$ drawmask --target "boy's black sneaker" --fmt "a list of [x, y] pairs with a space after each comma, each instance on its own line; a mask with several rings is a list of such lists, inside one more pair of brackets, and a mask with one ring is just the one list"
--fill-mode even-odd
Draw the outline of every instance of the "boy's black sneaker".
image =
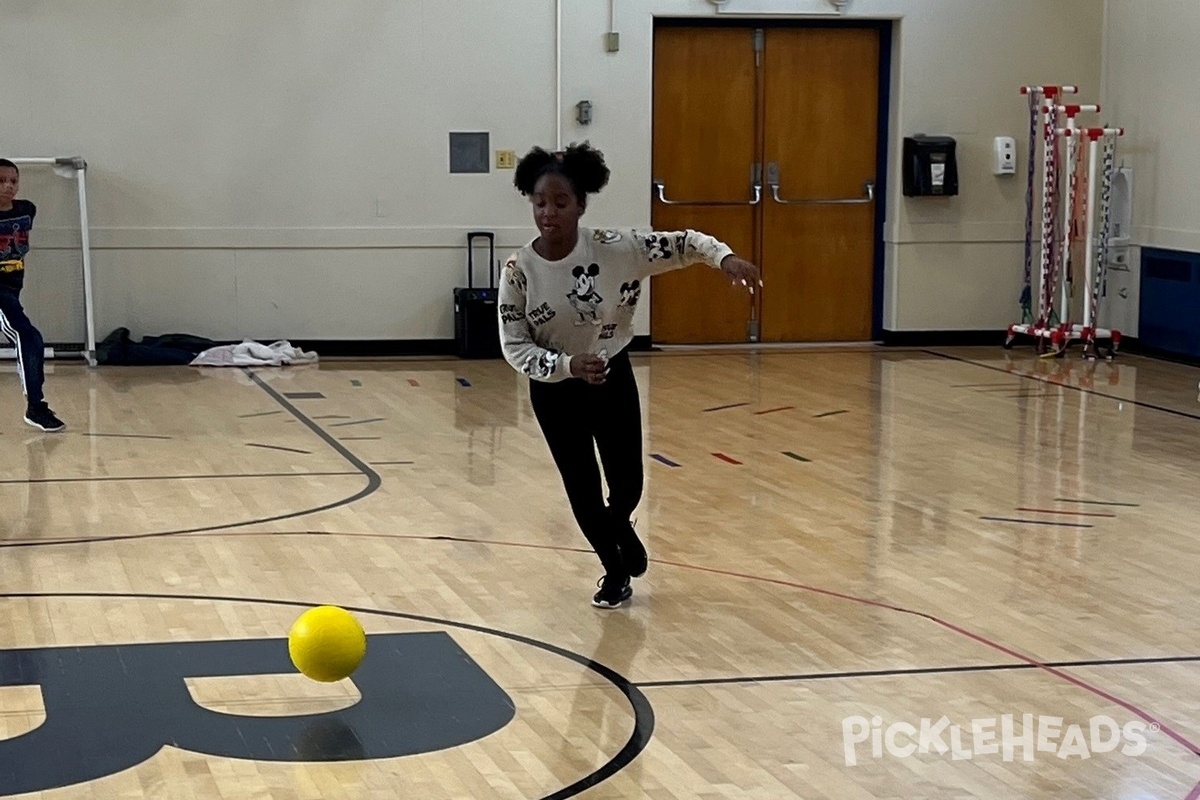
[[617, 608], [629, 600], [632, 595], [632, 589], [628, 578], [614, 579], [606, 576], [598, 581], [599, 591], [593, 596], [592, 605], [598, 608], [609, 609]]
[[45, 403], [28, 407], [24, 420], [27, 424], [45, 432], [58, 432], [64, 429], [65, 425], [49, 408]]

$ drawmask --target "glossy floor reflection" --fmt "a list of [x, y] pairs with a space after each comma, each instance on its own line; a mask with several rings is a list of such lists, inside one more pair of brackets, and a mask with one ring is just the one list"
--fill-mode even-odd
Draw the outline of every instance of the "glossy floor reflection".
[[[996, 348], [931, 351], [860, 350], [655, 354], [634, 360], [644, 400], [648, 486], [637, 523], [654, 560], [629, 609], [601, 613], [588, 605], [600, 568], [576, 529], [528, 405], [527, 386], [503, 364], [453, 361], [337, 362], [286, 370], [54, 367], [47, 387], [70, 432], [50, 438], [23, 426], [17, 376], [0, 373], [0, 543], [0, 756], [42, 741], [36, 752], [101, 753], [106, 760], [27, 797], [817, 798], [1186, 798], [1200, 780], [1200, 535], [1197, 369], [1129, 356], [1108, 364], [1037, 358]], [[230, 640], [277, 648], [304, 607], [325, 602], [353, 608], [371, 636], [440, 644], [416, 664], [365, 662], [361, 680], [323, 688], [287, 674], [286, 658], [265, 675], [261, 656]], [[120, 694], [102, 679], [70, 683], [26, 672], [31, 652], [69, 675], [94, 654], [110, 654], [112, 682], [143, 652], [157, 653], [143, 686], [174, 693], [144, 737], [94, 729], [96, 716]], [[164, 734], [187, 710], [212, 715], [226, 743]], [[0, 793], [29, 789], [34, 762], [0, 758]], [[350, 723], [383, 708], [368, 736]], [[438, 696], [462, 705], [431, 709]]]

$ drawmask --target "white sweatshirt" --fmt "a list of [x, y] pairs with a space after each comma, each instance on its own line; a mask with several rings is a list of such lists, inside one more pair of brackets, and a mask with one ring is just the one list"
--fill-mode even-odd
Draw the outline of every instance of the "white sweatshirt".
[[572, 355], [616, 355], [632, 341], [634, 312], [646, 282], [651, 276], [703, 262], [717, 269], [732, 250], [717, 239], [696, 231], [596, 230], [580, 226], [577, 247], [564, 259], [553, 263], [542, 258], [533, 249], [532, 242], [510, 257], [505, 265], [499, 289], [499, 326], [504, 357], [515, 369], [535, 380], [555, 383], [569, 378]]

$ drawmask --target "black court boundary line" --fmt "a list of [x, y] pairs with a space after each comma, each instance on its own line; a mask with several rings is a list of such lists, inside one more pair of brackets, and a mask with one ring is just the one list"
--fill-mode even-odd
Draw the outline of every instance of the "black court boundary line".
[[[647, 747], [653, 735], [656, 722], [653, 706], [638, 686], [613, 669], [593, 659], [550, 643], [520, 634], [471, 623], [436, 618], [412, 613], [348, 605], [341, 607], [353, 613], [405, 619], [431, 625], [452, 627], [492, 636], [533, 647], [576, 663], [604, 678], [626, 697], [633, 709], [634, 727], [629, 739], [620, 751], [599, 767], [571, 785], [543, 796], [540, 800], [566, 800], [600, 784], [632, 763]], [[45, 599], [50, 598], [158, 600], [260, 604], [308, 609], [315, 604], [303, 601], [235, 596], [155, 593], [83, 592], [0, 592], [0, 599]]]
[[[637, 686], [642, 689], [789, 682], [803, 682], [821, 680], [916, 676], [981, 672], [990, 672], [1038, 669], [1034, 665], [1015, 663], [1014, 664], [978, 665], [838, 672], [804, 673], [791, 675], [743, 676], [637, 682]], [[1178, 656], [1062, 662], [1050, 662], [1045, 665], [1056, 668], [1074, 668], [1186, 663], [1200, 662], [1200, 656]]]
[[1040, 376], [1017, 373], [966, 358], [928, 349], [920, 351], [931, 356], [966, 364], [1023, 379], [1072, 390], [1132, 405], [1194, 420], [1200, 421], [1200, 414], [1193, 413], [1132, 399], [1127, 398], [1077, 386], [1055, 382]]
[[371, 418], [367, 419], [357, 420], [352, 421], [335, 423], [330, 424], [329, 427], [333, 428], [351, 426], [385, 421], [385, 418]]
[[295, 448], [259, 443], [246, 443], [246, 447], [251, 447], [300, 454], [311, 455], [312, 451]]
[[10, 542], [0, 541], [0, 549], [61, 546], [164, 538], [188, 534], [228, 530], [247, 526], [297, 518], [350, 505], [376, 492], [382, 484], [382, 477], [369, 465], [363, 461], [262, 379], [251, 368], [243, 368], [243, 372], [261, 389], [338, 454], [367, 479], [367, 484], [357, 493], [332, 502], [311, 508], [265, 517], [223, 524], [148, 533], [87, 537], [49, 541], [22, 541]]
[[1023, 524], [1039, 526], [1076, 528], [1084, 528], [1089, 529], [1095, 526], [1091, 524], [1064, 522], [1048, 521], [1020, 518], [993, 516], [982, 516], [978, 519], [986, 521]]
[[213, 474], [158, 476], [107, 476], [64, 478], [19, 479], [1, 479], [0, 485], [115, 482], [185, 481], [223, 479], [284, 478], [291, 477], [319, 477], [352, 476], [361, 475], [356, 471], [320, 471], [314, 472], [243, 473], [233, 474]]
[[1139, 508], [1141, 504], [1122, 502], [1104, 501], [1064, 498], [1060, 497], [1054, 499], [1057, 502], [1088, 505]]

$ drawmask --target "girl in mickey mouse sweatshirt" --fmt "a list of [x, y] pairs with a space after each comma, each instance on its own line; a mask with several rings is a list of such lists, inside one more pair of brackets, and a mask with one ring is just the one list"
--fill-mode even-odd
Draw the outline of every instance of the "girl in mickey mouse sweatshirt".
[[[643, 492], [641, 404], [627, 349], [633, 338], [633, 318], [644, 287], [651, 276], [699, 263], [722, 270], [731, 280], [752, 288], [758, 281], [758, 270], [717, 239], [692, 230], [672, 232], [591, 229], [579, 226], [589, 195], [602, 190], [610, 174], [601, 154], [584, 143], [555, 154], [536, 147], [519, 162], [514, 182], [518, 190], [531, 199], [539, 236], [506, 261], [499, 290], [499, 324], [504, 357], [515, 369], [531, 378], [531, 404], [562, 479], [575, 519], [606, 570], [591, 604], [600, 608], [616, 608], [632, 598], [630, 579], [646, 573], [647, 553], [630, 520]], [[610, 491], [607, 502], [602, 495], [597, 450]]]

